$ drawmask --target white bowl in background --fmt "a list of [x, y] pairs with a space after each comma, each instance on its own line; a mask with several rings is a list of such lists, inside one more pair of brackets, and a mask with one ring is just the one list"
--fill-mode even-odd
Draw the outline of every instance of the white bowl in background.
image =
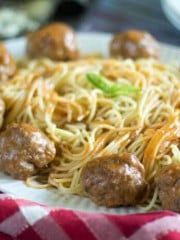
[[168, 19], [176, 28], [180, 30], [180, 0], [161, 0], [161, 2], [162, 8], [165, 14]]

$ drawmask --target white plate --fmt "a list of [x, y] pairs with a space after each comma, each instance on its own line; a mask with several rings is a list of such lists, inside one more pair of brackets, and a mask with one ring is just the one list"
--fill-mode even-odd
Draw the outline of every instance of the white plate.
[[[35, 201], [39, 203], [46, 204], [50, 206], [57, 207], [62, 207], [81, 210], [85, 211], [102, 212], [117, 214], [122, 214], [142, 212], [142, 210], [133, 207], [119, 208], [110, 208], [100, 207], [96, 205], [88, 199], [86, 198], [75, 196], [62, 196], [58, 194], [55, 190], [45, 189], [35, 189], [27, 187], [22, 181], [12, 179], [12, 178], [0, 172], [0, 190], [7, 192], [14, 196], [18, 198], [22, 198]], [[78, 35], [78, 42], [80, 50], [85, 53], [100, 52], [106, 56], [108, 56], [108, 48], [111, 37], [111, 34], [93, 33], [85, 34], [82, 33]], [[161, 61], [169, 61], [173, 60], [180, 61], [180, 48], [168, 45], [161, 44]], [[22, 57], [25, 53], [25, 47], [26, 43], [24, 38], [19, 39], [11, 40], [5, 43], [6, 44], [11, 53], [16, 57]]]

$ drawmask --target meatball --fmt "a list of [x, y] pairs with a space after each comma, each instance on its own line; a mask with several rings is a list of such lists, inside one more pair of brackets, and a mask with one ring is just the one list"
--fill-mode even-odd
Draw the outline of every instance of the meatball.
[[180, 164], [178, 163], [173, 163], [175, 164], [171, 164], [163, 168], [160, 171], [157, 175], [155, 179], [155, 181], [159, 190], [159, 198], [162, 205], [163, 209], [170, 210], [178, 212], [180, 212]]
[[6, 48], [3, 43], [0, 42], [0, 81], [5, 81], [7, 80], [14, 75], [16, 68], [16, 64], [14, 59], [11, 54], [10, 54]]
[[65, 24], [59, 23], [54, 23], [44, 27], [37, 31], [30, 34], [29, 35], [27, 41], [27, 52], [30, 57], [34, 58], [43, 57], [47, 57], [54, 60], [73, 60], [78, 58], [79, 52], [77, 46], [75, 33], [71, 27]]
[[133, 30], [129, 30], [129, 31], [118, 33], [112, 38], [110, 45], [110, 54], [115, 57], [132, 58], [132, 59], [143, 58], [158, 58], [159, 56], [159, 49], [157, 41], [155, 40], [153, 36], [146, 32]]
[[147, 184], [144, 178], [144, 167], [135, 156], [127, 153], [119, 155], [117, 154], [105, 157], [100, 157], [88, 162], [82, 171], [81, 178], [81, 185], [85, 195], [94, 201], [95, 203], [109, 207], [114, 207], [122, 205], [134, 205], [140, 202], [146, 190]]
[[30, 176], [34, 174], [41, 168], [53, 160], [55, 156], [56, 150], [53, 142], [49, 140], [47, 136], [36, 127], [29, 124], [21, 123], [23, 124], [19, 124], [13, 123], [15, 124], [10, 125], [7, 129], [0, 134], [0, 167], [3, 171], [7, 173], [13, 177], [19, 179], [25, 179]]
[[3, 123], [4, 117], [5, 108], [5, 104], [3, 100], [1, 98], [0, 101], [0, 128], [1, 128]]

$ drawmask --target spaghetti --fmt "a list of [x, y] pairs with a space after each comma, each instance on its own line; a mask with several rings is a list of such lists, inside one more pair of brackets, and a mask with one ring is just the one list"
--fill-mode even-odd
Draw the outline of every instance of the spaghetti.
[[[14, 77], [8, 82], [0, 87], [1, 96], [5, 102], [6, 106], [6, 113], [4, 124], [7, 125], [13, 122], [23, 122], [30, 123], [38, 127], [42, 130], [55, 142], [57, 153], [55, 160], [48, 166], [42, 170], [37, 176], [27, 179], [27, 184], [34, 187], [42, 187], [46, 188], [52, 186], [56, 188], [62, 193], [70, 193], [82, 195], [82, 190], [80, 184], [80, 180], [81, 172], [86, 163], [94, 158], [122, 152], [128, 152], [136, 155], [143, 164], [145, 168], [146, 178], [151, 185], [157, 172], [163, 166], [175, 162], [180, 162], [180, 94], [179, 69], [173, 66], [161, 64], [154, 60], [122, 60], [104, 59], [98, 60], [92, 59], [66, 63], [64, 62], [57, 63], [47, 59], [30, 61], [26, 66], [19, 68]], [[108, 84], [115, 84], [133, 86], [142, 90], [138, 92], [129, 94], [121, 94], [115, 97], [107, 96], [102, 90], [97, 88], [88, 81], [87, 76], [88, 73], [94, 73], [105, 78]], [[156, 197], [158, 189], [154, 189]], [[40, 184], [34, 183], [35, 178]]]

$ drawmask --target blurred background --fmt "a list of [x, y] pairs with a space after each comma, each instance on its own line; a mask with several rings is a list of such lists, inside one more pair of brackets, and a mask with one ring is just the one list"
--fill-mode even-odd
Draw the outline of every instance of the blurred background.
[[42, 25], [56, 21], [62, 21], [67, 23], [74, 27], [76, 31], [83, 32], [109, 32], [113, 33], [129, 29], [136, 29], [148, 31], [156, 37], [159, 41], [180, 46], [180, 0], [143, 0], [145, 1], [136, 0], [60, 0], [0, 0], [0, 39], [7, 39], [23, 35], [38, 28]]

